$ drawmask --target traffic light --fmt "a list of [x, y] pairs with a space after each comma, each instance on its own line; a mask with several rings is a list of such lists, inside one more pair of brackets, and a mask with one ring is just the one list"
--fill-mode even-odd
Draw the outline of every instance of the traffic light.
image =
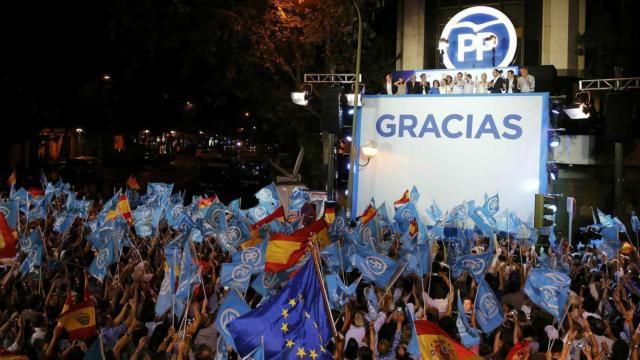
[[546, 196], [542, 194], [536, 194], [535, 197], [534, 224], [534, 228], [540, 229], [541, 228], [551, 226], [555, 223], [555, 214], [557, 210], [557, 198], [552, 196]]

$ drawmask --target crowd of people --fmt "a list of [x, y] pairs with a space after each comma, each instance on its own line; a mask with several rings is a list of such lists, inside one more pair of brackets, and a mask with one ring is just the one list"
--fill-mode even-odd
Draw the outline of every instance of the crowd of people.
[[486, 73], [482, 73], [479, 79], [468, 73], [457, 72], [455, 79], [450, 75], [443, 76], [441, 80], [435, 79], [431, 82], [428, 81], [425, 73], [420, 74], [419, 81], [416, 74], [412, 74], [408, 80], [401, 77], [394, 82], [391, 74], [387, 74], [383, 88], [383, 94], [389, 95], [420, 94], [459, 94], [508, 93], [531, 92], [535, 92], [535, 80], [534, 76], [528, 73], [528, 68], [524, 66], [520, 68], [520, 76], [516, 76], [512, 70], [508, 70], [505, 77], [502, 70], [496, 68], [492, 72], [492, 78], [490, 81]]
[[[220, 304], [231, 290], [221, 282], [221, 266], [232, 261], [233, 254], [217, 234], [205, 235], [200, 242], [194, 241], [192, 251], [198, 267], [199, 281], [190, 291], [186, 305], [186, 316], [171, 316], [172, 311], [156, 312], [166, 272], [170, 271], [166, 248], [187, 229], [160, 219], [152, 236], [140, 236], [134, 223], [125, 223], [126, 242], [102, 279], [93, 275], [91, 268], [97, 254], [90, 224], [105, 210], [93, 205], [86, 217], [77, 217], [67, 232], [59, 233], [56, 218], [67, 207], [72, 191], [59, 186], [48, 200], [46, 215], [42, 219], [29, 220], [29, 208], [20, 213], [16, 228], [2, 234], [6, 246], [11, 235], [18, 238], [15, 255], [1, 259], [0, 278], [0, 358], [11, 355], [13, 359], [74, 359], [89, 358], [124, 359], [240, 359], [233, 347], [222, 340], [216, 321]], [[467, 239], [470, 254], [489, 254], [490, 263], [481, 275], [500, 302], [504, 316], [494, 331], [478, 334], [478, 342], [467, 347], [474, 354], [485, 359], [637, 359], [640, 342], [638, 303], [640, 296], [640, 274], [638, 252], [632, 247], [624, 247], [611, 258], [594, 246], [575, 247], [558, 234], [555, 247], [535, 243], [536, 238], [525, 240], [507, 232], [491, 236], [475, 233]], [[362, 280], [352, 295], [332, 313], [339, 335], [326, 343], [327, 354], [317, 356], [321, 358], [350, 359], [454, 359], [456, 355], [443, 347], [440, 352], [429, 354], [412, 352], [415, 330], [410, 319], [425, 319], [436, 325], [458, 342], [463, 342], [458, 322], [463, 316], [472, 328], [479, 329], [476, 308], [479, 282], [469, 270], [452, 276], [456, 253], [447, 238], [438, 237], [428, 240], [430, 254], [429, 265], [416, 271], [405, 271], [386, 288], [374, 287], [370, 281]], [[557, 319], [525, 295], [524, 289], [530, 270], [539, 267], [563, 270], [571, 280], [563, 317]], [[369, 243], [382, 255], [393, 260], [406, 260], [408, 242], [380, 207], [373, 217], [381, 233]], [[70, 307], [87, 302], [94, 307], [97, 333], [70, 341], [69, 329], [61, 324], [60, 316]], [[42, 233], [42, 260], [39, 265], [23, 269], [25, 239], [35, 230]], [[362, 217], [345, 231], [336, 231], [329, 225], [331, 239], [345, 248], [356, 246]], [[356, 267], [348, 273], [344, 264], [338, 275], [345, 284], [351, 284], [362, 276]], [[252, 286], [243, 294], [247, 303], [254, 309], [264, 297]], [[213, 197], [193, 199], [194, 219], [196, 211], [220, 202]], [[261, 223], [261, 241], [268, 241], [273, 231], [268, 223]], [[290, 228], [305, 226], [303, 222], [290, 218], [281, 221]], [[127, 216], [127, 208], [117, 205], [115, 222]], [[239, 215], [238, 209], [228, 206], [227, 220]], [[316, 358], [303, 351], [297, 358]], [[129, 189], [120, 202], [134, 194]], [[324, 272], [331, 268], [323, 257]], [[0, 213], [0, 229], [6, 217]], [[254, 222], [248, 215], [243, 221]]]

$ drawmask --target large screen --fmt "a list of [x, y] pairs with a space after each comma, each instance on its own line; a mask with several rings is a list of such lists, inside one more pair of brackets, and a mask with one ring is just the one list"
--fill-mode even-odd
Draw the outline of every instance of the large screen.
[[355, 139], [361, 165], [368, 161], [360, 148], [368, 139], [377, 143], [378, 153], [364, 166], [357, 166], [354, 176], [352, 214], [357, 215], [374, 199], [378, 205], [384, 201], [389, 207], [408, 189], [415, 185], [420, 194], [418, 209], [422, 215], [434, 199], [445, 212], [467, 200], [482, 205], [485, 195], [499, 195], [500, 209], [512, 211], [525, 220], [532, 216], [534, 205], [534, 194], [547, 192], [548, 93], [519, 93], [514, 94], [432, 95], [386, 95], [364, 96]]

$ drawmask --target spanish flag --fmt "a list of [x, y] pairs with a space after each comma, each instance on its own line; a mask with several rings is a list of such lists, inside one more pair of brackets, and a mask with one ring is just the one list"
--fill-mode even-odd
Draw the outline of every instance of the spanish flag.
[[15, 185], [17, 181], [17, 177], [15, 169], [14, 169], [10, 175], [7, 181], [7, 184], [10, 186], [15, 186]]
[[511, 349], [507, 355], [506, 360], [521, 360], [528, 359], [529, 357], [529, 344], [527, 340], [523, 340], [525, 341], [517, 343], [512, 349]]
[[325, 208], [324, 215], [323, 217], [327, 224], [332, 224], [335, 220], [335, 208], [326, 206]]
[[401, 198], [395, 201], [394, 202], [394, 206], [399, 206], [407, 203], [410, 202], [410, 194], [409, 190], [405, 190]]
[[216, 196], [213, 196], [211, 197], [198, 200], [197, 207], [199, 209], [204, 209], [209, 207], [210, 206], [215, 202], [217, 198]]
[[140, 190], [140, 187], [136, 179], [133, 175], [130, 175], [130, 176], [127, 181], [127, 187], [133, 190]]
[[17, 232], [12, 230], [9, 226], [4, 215], [0, 211], [0, 258], [13, 258], [16, 254]]
[[116, 204], [115, 209], [110, 210], [105, 218], [105, 222], [113, 219], [120, 215], [129, 223], [133, 221], [129, 202], [127, 197], [125, 194], [121, 194], [117, 203]]
[[322, 218], [317, 220], [305, 227], [294, 232], [293, 235], [297, 235], [304, 236], [311, 240], [318, 240], [319, 245], [320, 249], [321, 249], [327, 246], [331, 243], [329, 239], [328, 232], [328, 226], [325, 220]]
[[275, 220], [285, 221], [285, 217], [284, 210], [282, 206], [277, 207], [272, 213], [261, 220], [252, 225], [251, 228], [253, 230], [259, 229], [262, 226], [270, 223]]
[[361, 221], [363, 225], [365, 224], [372, 219], [377, 215], [377, 211], [376, 210], [371, 203], [367, 207], [360, 217], [360, 221]]
[[409, 238], [413, 238], [418, 232], [419, 230], [417, 222], [415, 219], [412, 219], [409, 223], [408, 233], [409, 237]]
[[269, 239], [267, 246], [265, 260], [265, 272], [279, 272], [287, 269], [296, 264], [303, 255], [308, 251], [309, 236], [297, 234], [289, 235], [278, 233], [274, 233]]
[[448, 334], [435, 324], [426, 320], [416, 320], [415, 325], [420, 352], [423, 359], [450, 360], [448, 359], [466, 360], [482, 360], [480, 356], [476, 355], [462, 345], [454, 341]]
[[77, 339], [85, 339], [97, 335], [95, 309], [93, 303], [90, 301], [87, 301], [71, 306], [59, 316], [58, 321], [66, 330], [69, 336], [69, 341], [73, 341]]

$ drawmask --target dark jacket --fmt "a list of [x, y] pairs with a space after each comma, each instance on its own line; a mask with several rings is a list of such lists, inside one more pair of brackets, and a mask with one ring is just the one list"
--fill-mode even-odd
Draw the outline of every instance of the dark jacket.
[[407, 93], [408, 94], [421, 94], [422, 92], [422, 87], [421, 87], [419, 82], [418, 81], [412, 82], [410, 81], [406, 83]]
[[493, 81], [492, 82], [489, 87], [490, 92], [493, 93], [501, 93], [504, 86], [505, 88], [506, 86], [505, 78], [499, 77]]
[[[381, 94], [387, 95], [387, 83], [383, 81], [382, 88]], [[392, 94], [396, 95], [398, 91], [398, 87], [396, 85], [392, 84]]]

